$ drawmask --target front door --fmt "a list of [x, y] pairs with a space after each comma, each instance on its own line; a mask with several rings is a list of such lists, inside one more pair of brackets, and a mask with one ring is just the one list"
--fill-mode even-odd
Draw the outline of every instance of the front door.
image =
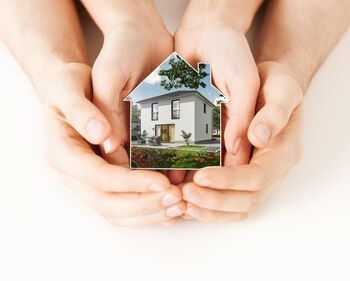
[[155, 128], [156, 136], [160, 136], [162, 142], [174, 142], [174, 138], [175, 126], [174, 124], [167, 124], [163, 125], [156, 125]]

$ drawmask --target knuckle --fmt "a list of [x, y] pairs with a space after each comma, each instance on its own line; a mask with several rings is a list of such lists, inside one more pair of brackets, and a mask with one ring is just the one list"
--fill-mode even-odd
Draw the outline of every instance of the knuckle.
[[275, 104], [271, 104], [269, 107], [269, 113], [272, 119], [274, 124], [278, 129], [282, 129], [285, 125], [289, 118], [289, 112], [283, 106]]
[[242, 210], [243, 212], [248, 211], [253, 207], [257, 205], [260, 200], [260, 195], [261, 191], [256, 192], [254, 191], [252, 192], [250, 192], [250, 194], [246, 196], [246, 201], [245, 208], [242, 208]]
[[140, 211], [142, 215], [147, 215], [153, 212], [154, 212], [155, 206], [150, 202], [143, 204]]
[[106, 195], [100, 192], [90, 192], [90, 200], [95, 210], [101, 215], [106, 218], [111, 218], [115, 216], [116, 214], [113, 213], [111, 209], [107, 207], [105, 203], [105, 199]]
[[225, 198], [218, 198], [214, 200], [213, 203], [213, 208], [216, 210], [222, 210], [225, 204], [225, 200], [226, 202]]
[[249, 213], [247, 212], [242, 212], [244, 213], [240, 213], [237, 218], [238, 223], [239, 222], [242, 222], [246, 220], [248, 217]]
[[254, 178], [253, 177], [252, 184], [252, 191], [260, 191], [264, 189], [269, 184], [269, 180], [266, 175], [266, 174], [262, 172], [258, 172]]

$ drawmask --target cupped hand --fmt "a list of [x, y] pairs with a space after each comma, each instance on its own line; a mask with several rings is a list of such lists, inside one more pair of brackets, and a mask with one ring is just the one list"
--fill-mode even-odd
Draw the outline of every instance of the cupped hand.
[[175, 35], [175, 50], [194, 66], [198, 62], [207, 62], [211, 64], [213, 81], [216, 86], [227, 96], [230, 98], [231, 102], [222, 106], [222, 116], [228, 120], [224, 129], [224, 143], [227, 150], [234, 158], [237, 164], [244, 164], [249, 161], [250, 153], [250, 144], [247, 137], [247, 132], [255, 111], [255, 107], [259, 86], [259, 77], [256, 65], [244, 33], [233, 24], [222, 17], [216, 19], [215, 17], [205, 21], [208, 17], [205, 13], [193, 11], [189, 7]]
[[[104, 32], [105, 37], [103, 47], [93, 67], [92, 77], [93, 83], [94, 96], [93, 100], [95, 105], [103, 112], [111, 124], [112, 130], [111, 137], [104, 143], [103, 152], [104, 158], [110, 163], [118, 165], [129, 165], [129, 136], [130, 114], [129, 102], [122, 101], [138, 84], [173, 52], [173, 37], [166, 29], [157, 13], [153, 18], [139, 22], [136, 18], [125, 21]], [[165, 172], [173, 183], [177, 183], [183, 179], [176, 170], [169, 173]]]
[[[292, 166], [298, 162], [302, 153], [302, 143], [301, 139], [302, 129], [302, 91], [292, 74], [284, 66], [271, 62], [266, 62], [259, 65], [259, 70], [261, 78], [261, 87], [258, 99], [258, 111], [249, 127], [249, 137], [256, 146], [249, 164], [237, 165], [236, 161], [232, 155], [227, 153], [224, 160], [224, 167], [199, 170], [193, 176], [193, 182], [189, 182], [183, 185], [183, 196], [187, 203], [186, 215], [204, 222], [231, 222], [244, 220], [251, 210], [265, 199], [279, 181], [285, 177]], [[254, 130], [259, 124], [263, 124], [271, 132], [268, 143], [261, 143]]]
[[[91, 94], [91, 67], [78, 63], [72, 63], [63, 66], [52, 76], [45, 90], [44, 104], [47, 136], [47, 155], [48, 161], [60, 174], [65, 182], [77, 190], [83, 198], [114, 225], [131, 226], [172, 223], [172, 218], [182, 214], [185, 207], [182, 201], [180, 189], [171, 185], [167, 177], [160, 173], [151, 171], [134, 171], [129, 169], [129, 163], [126, 156], [118, 159], [118, 165], [112, 165], [96, 154], [93, 148], [89, 143], [102, 144], [109, 135], [111, 128], [108, 121], [100, 111], [90, 102]], [[118, 148], [119, 153], [124, 148]]]

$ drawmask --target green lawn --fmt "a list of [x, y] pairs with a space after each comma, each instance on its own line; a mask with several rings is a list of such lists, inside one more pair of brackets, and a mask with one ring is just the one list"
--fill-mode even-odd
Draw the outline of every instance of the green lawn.
[[182, 146], [178, 146], [174, 149], [180, 148], [178, 149], [185, 150], [192, 150], [197, 151], [202, 149], [206, 147], [202, 145], [180, 145]]

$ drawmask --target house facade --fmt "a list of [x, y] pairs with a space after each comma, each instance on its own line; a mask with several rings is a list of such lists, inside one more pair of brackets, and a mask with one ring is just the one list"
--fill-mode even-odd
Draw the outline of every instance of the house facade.
[[190, 91], [178, 91], [138, 101], [141, 111], [140, 117], [141, 123], [141, 132], [146, 131], [149, 137], [156, 136], [160, 136], [162, 142], [183, 142], [182, 130], [191, 134], [190, 142], [194, 143], [198, 143], [211, 140], [213, 135], [213, 115], [212, 113], [215, 105], [213, 104], [201, 94], [197, 91], [192, 90]]

